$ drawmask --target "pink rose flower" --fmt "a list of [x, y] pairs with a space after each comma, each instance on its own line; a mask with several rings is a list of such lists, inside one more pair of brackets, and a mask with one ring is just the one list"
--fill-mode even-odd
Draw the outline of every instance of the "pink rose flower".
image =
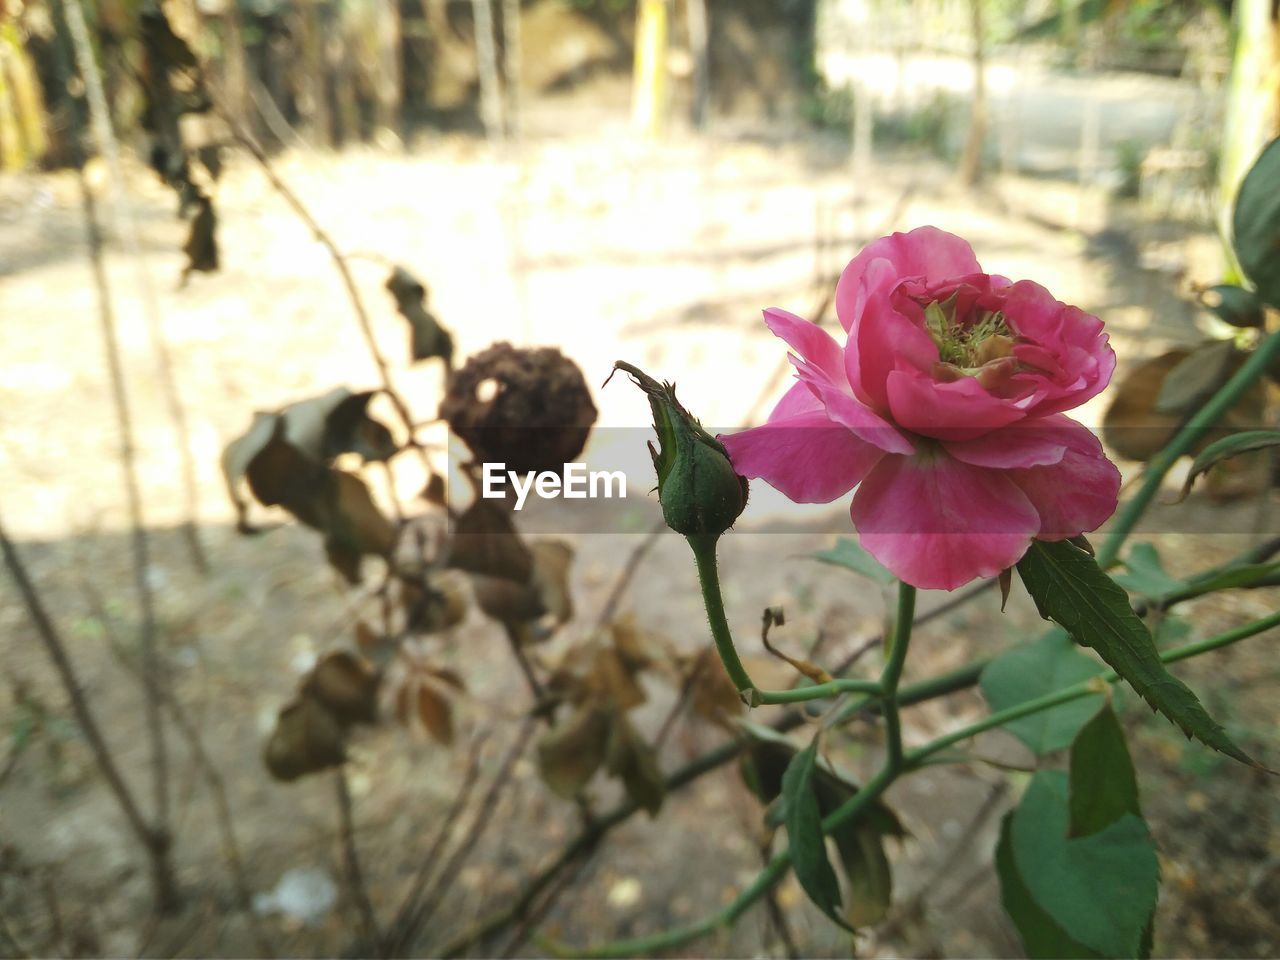
[[798, 503], [830, 502], [857, 486], [850, 512], [863, 546], [898, 578], [917, 587], [949, 590], [1014, 566], [1035, 538], [1057, 541], [1096, 529], [1116, 510], [1120, 476], [1091, 431], [1062, 414], [1101, 392], [1114, 372], [1115, 358], [1100, 320], [1055, 299], [1039, 284], [984, 274], [967, 242], [932, 226], [875, 240], [847, 265], [836, 287], [835, 308], [847, 336], [843, 346], [816, 325], [777, 308], [765, 311], [765, 323], [791, 348], [798, 379], [761, 426], [721, 438], [738, 473], [764, 480]]

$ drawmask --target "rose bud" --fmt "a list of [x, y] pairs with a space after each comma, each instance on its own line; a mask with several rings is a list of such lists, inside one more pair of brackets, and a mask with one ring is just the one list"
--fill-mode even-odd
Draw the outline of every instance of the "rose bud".
[[687, 537], [704, 536], [717, 537], [729, 529], [745, 507], [748, 495], [748, 481], [734, 470], [723, 444], [704, 430], [699, 422], [677, 401], [673, 384], [658, 382], [630, 364], [618, 361], [614, 368], [624, 370], [649, 397], [659, 448], [649, 445], [658, 479], [658, 492], [665, 522], [673, 530]]

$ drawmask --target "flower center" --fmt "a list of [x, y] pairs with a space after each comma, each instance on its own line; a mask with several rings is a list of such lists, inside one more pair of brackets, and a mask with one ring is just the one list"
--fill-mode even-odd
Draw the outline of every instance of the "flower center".
[[924, 310], [926, 329], [939, 349], [939, 361], [957, 369], [960, 374], [976, 376], [984, 365], [1011, 356], [1014, 343], [1014, 335], [1001, 311], [977, 311], [966, 317], [958, 317], [956, 309], [957, 294], [945, 300], [932, 302]]

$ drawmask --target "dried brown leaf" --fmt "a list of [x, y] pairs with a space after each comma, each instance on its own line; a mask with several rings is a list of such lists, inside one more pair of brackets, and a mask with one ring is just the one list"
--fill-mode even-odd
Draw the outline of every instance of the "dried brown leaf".
[[762, 630], [762, 643], [769, 653], [789, 664], [796, 670], [816, 684], [829, 683], [832, 679], [831, 675], [822, 668], [806, 660], [793, 658], [777, 649], [770, 643], [769, 636], [771, 628], [776, 625], [781, 626], [786, 622], [781, 608], [771, 607], [764, 610]]
[[321, 703], [311, 697], [304, 695], [285, 706], [279, 713], [275, 727], [264, 749], [264, 762], [273, 778], [284, 781], [291, 781], [305, 775], [342, 764], [346, 758], [343, 726]]
[[317, 662], [304, 686], [304, 692], [315, 698], [341, 723], [376, 723], [378, 714], [377, 701], [381, 675], [364, 659], [346, 651], [336, 651], [326, 655]]
[[451, 368], [454, 350], [452, 337], [427, 306], [427, 290], [424, 284], [403, 267], [396, 266], [386, 282], [385, 287], [392, 295], [402, 316], [409, 322], [411, 334], [410, 339], [411, 357], [416, 361], [439, 357], [444, 361], [446, 368]]
[[529, 583], [533, 570], [533, 556], [515, 529], [507, 507], [495, 501], [477, 497], [457, 521], [450, 554], [450, 566], [468, 572], [512, 581], [521, 585]]
[[665, 781], [658, 766], [656, 754], [652, 746], [643, 740], [621, 711], [615, 711], [611, 718], [605, 763], [608, 773], [622, 780], [629, 798], [652, 816], [656, 816], [662, 805], [666, 793]]
[[452, 744], [453, 734], [452, 709], [448, 699], [424, 683], [418, 687], [416, 697], [418, 719], [427, 733], [440, 743], [447, 745]]
[[589, 696], [594, 696], [601, 702], [606, 703], [620, 711], [629, 710], [645, 702], [647, 696], [635, 677], [616, 650], [609, 646], [600, 645], [595, 650], [589, 671], [584, 678], [584, 687]]
[[584, 703], [564, 722], [545, 733], [538, 743], [538, 754], [541, 776], [551, 790], [563, 799], [572, 799], [587, 785], [604, 760], [610, 732], [610, 716], [608, 710], [592, 703]]

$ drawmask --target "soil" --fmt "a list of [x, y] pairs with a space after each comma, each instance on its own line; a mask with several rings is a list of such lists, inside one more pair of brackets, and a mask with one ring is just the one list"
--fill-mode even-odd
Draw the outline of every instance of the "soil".
[[[405, 265], [430, 285], [432, 305], [465, 357], [498, 340], [559, 346], [597, 387], [618, 358], [678, 382], [682, 400], [709, 425], [757, 421], [783, 388], [783, 349], [760, 324], [759, 309], [773, 304], [810, 316], [839, 268], [860, 243], [890, 230], [929, 222], [967, 237], [989, 271], [1033, 280], [1106, 320], [1123, 366], [1202, 337], [1188, 285], [1217, 280], [1217, 242], [1203, 226], [1167, 220], [1062, 180], [1002, 175], [977, 192], [957, 188], [948, 167], [910, 152], [878, 156], [873, 173], [856, 182], [839, 138], [675, 137], [659, 145], [634, 142], [616, 113], [584, 120], [575, 128], [497, 152], [470, 138], [425, 138], [405, 152], [284, 153], [273, 165], [346, 254], [397, 386], [422, 422], [434, 418], [442, 380], [435, 364], [408, 365], [408, 333], [383, 285], [391, 262]], [[128, 167], [128, 200], [141, 239], [135, 256], [116, 222], [107, 263], [128, 380], [156, 594], [172, 688], [222, 775], [253, 891], [269, 892], [289, 868], [321, 868], [342, 888], [338, 905], [310, 926], [273, 914], [263, 922], [283, 955], [336, 956], [356, 944], [356, 912], [342, 869], [332, 774], [276, 784], [260, 762], [265, 735], [316, 654], [348, 644], [371, 587], [348, 590], [326, 564], [317, 536], [291, 523], [256, 538], [238, 535], [217, 462], [223, 445], [247, 427], [253, 414], [342, 385], [374, 389], [378, 376], [330, 258], [247, 157], [234, 155], [217, 192], [223, 270], [179, 286], [184, 231], [170, 195], [139, 166]], [[0, 358], [0, 508], [73, 655], [91, 704], [127, 777], [149, 804], [141, 690], [132, 674], [136, 612], [118, 445], [75, 178], [62, 174], [0, 179]], [[245, 956], [259, 952], [246, 918], [236, 910], [209, 793], [188, 749], [172, 729], [175, 855], [185, 904], [177, 916], [151, 922], [146, 865], [103, 785], [10, 580], [0, 585], [0, 718], [0, 912], [7, 933], [31, 954]], [[1164, 885], [1154, 933], [1158, 956], [1268, 956], [1279, 950], [1280, 835], [1273, 781], [1192, 744], [1130, 697], [1123, 699], [1147, 815], [1161, 852]], [[473, 610], [463, 624], [431, 642], [431, 655], [466, 677], [452, 750], [389, 723], [357, 735], [348, 769], [361, 862], [376, 912], [389, 917], [446, 811], [480, 732], [482, 784], [497, 770], [529, 699], [500, 630]], [[761, 811], [730, 766], [671, 796], [657, 821], [638, 816], [613, 833], [544, 921], [542, 932], [576, 945], [649, 932], [702, 917], [748, 883], [760, 866]], [[905, 956], [1005, 956], [1019, 953], [990, 865], [995, 835], [1022, 775], [981, 764], [921, 772], [888, 794], [910, 834], [894, 852], [898, 907], [884, 926], [860, 939], [860, 953]], [[789, 622], [777, 639], [795, 650], [825, 636], [821, 660], [832, 663], [882, 626], [885, 597], [876, 585], [804, 558], [850, 529], [844, 507], [795, 508], [757, 483], [749, 511], [721, 548], [729, 616], [751, 649], [762, 605], [784, 604]], [[580, 825], [580, 810], [544, 789], [531, 752], [519, 761], [490, 829], [444, 886], [442, 904], [415, 950], [426, 956], [510, 898]], [[562, 504], [542, 520], [575, 543], [572, 589], [577, 614], [543, 656], [589, 634], [624, 562], [658, 514], [643, 451], [644, 398], [620, 378], [595, 392], [598, 443], [634, 458], [627, 505], [599, 526]], [[1278, 768], [1274, 636], [1263, 636], [1178, 669], [1260, 762]], [[1201, 496], [1156, 511], [1148, 534], [1175, 575], [1218, 562], [1256, 542], [1271, 515], [1258, 499], [1219, 504]], [[621, 606], [645, 630], [688, 652], [705, 645], [705, 623], [686, 545], [669, 534], [645, 557]], [[1041, 628], [1029, 601], [1016, 590], [1005, 615], [990, 594], [918, 631], [908, 682], [1000, 650]], [[180, 447], [167, 416], [143, 291], [150, 288], [171, 358], [197, 470], [199, 535], [211, 569], [194, 570], [184, 542]], [[1274, 610], [1274, 591], [1206, 597], [1181, 611], [1199, 637]], [[801, 954], [840, 955], [848, 947], [788, 879], [778, 895]], [[731, 930], [683, 949], [688, 955], [782, 955], [760, 908]], [[906, 737], [917, 743], [983, 713], [981, 697], [968, 691], [909, 711]], [[676, 724], [660, 759], [668, 771], [726, 738], [721, 730], [685, 718]], [[652, 737], [676, 698], [671, 682], [651, 675], [635, 723]], [[855, 776], [866, 776], [877, 759], [877, 731], [858, 729], [832, 756]], [[1014, 740], [992, 733], [975, 752], [1017, 766], [1031, 759]], [[421, 489], [422, 473], [398, 462], [397, 490], [407, 502]], [[619, 795], [611, 782], [596, 781], [592, 803], [605, 811]], [[89, 172], [106, 213], [112, 210], [104, 171]], [[99, 600], [115, 633], [116, 652], [95, 607]], [[474, 946], [478, 956], [503, 950], [501, 939]]]

